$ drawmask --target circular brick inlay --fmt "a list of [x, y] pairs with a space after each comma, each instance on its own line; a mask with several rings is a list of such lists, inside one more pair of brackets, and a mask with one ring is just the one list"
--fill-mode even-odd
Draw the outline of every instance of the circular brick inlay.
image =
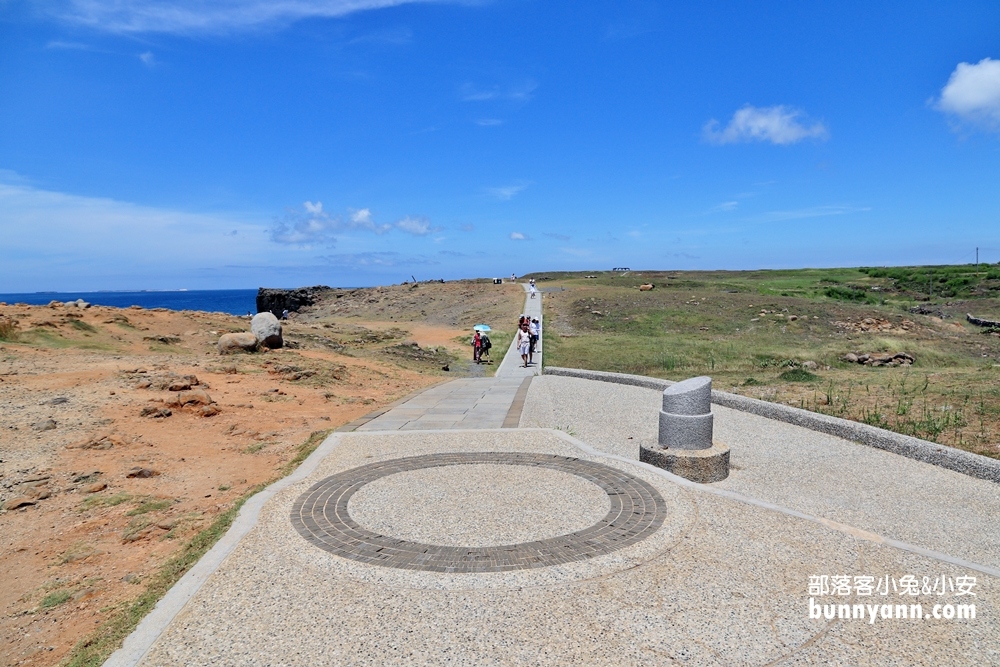
[[[663, 524], [666, 508], [663, 498], [650, 484], [627, 473], [601, 464], [562, 456], [512, 452], [485, 452], [481, 453], [442, 453], [397, 459], [361, 466], [319, 481], [297, 499], [292, 507], [291, 520], [297, 531], [309, 542], [335, 555], [369, 564], [404, 569], [454, 573], [497, 572], [544, 567], [583, 560], [610, 553], [648, 537]], [[453, 546], [426, 544], [377, 533], [360, 526], [348, 513], [348, 503], [358, 490], [371, 482], [386, 476], [419, 469], [470, 464], [533, 466], [573, 474], [599, 486], [610, 500], [610, 510], [602, 519], [585, 529], [547, 539], [495, 546]]]
[[380, 477], [357, 490], [348, 503], [348, 511], [352, 519], [363, 528], [376, 533], [410, 541], [444, 546], [467, 547], [497, 546], [548, 539], [588, 528], [606, 516], [610, 506], [610, 499], [601, 487], [576, 475], [538, 466], [467, 464], [419, 469]]

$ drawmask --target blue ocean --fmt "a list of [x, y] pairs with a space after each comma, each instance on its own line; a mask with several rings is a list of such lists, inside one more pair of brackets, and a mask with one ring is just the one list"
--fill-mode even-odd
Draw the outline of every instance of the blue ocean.
[[34, 305], [45, 305], [54, 300], [66, 302], [81, 299], [95, 305], [119, 307], [125, 308], [134, 305], [146, 308], [166, 308], [172, 310], [193, 310], [244, 315], [248, 313], [256, 313], [256, 288], [236, 290], [135, 291], [63, 292], [43, 292], [12, 294], [0, 293], [0, 301], [10, 304], [23, 303]]

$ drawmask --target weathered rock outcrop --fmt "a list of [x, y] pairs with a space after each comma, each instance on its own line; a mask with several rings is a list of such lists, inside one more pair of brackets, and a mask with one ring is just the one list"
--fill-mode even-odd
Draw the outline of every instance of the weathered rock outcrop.
[[260, 312], [251, 320], [251, 330], [256, 337], [260, 345], [273, 349], [281, 348], [283, 344], [282, 331], [281, 325], [277, 317], [273, 314], [269, 312]]
[[296, 312], [301, 308], [314, 304], [323, 293], [331, 291], [331, 287], [323, 286], [315, 286], [293, 289], [259, 288], [256, 299], [257, 313], [268, 311], [280, 318], [284, 310]]
[[992, 328], [1000, 328], [1000, 321], [994, 321], [976, 317], [970, 314], [967, 314], [966, 318], [968, 322], [976, 326]]

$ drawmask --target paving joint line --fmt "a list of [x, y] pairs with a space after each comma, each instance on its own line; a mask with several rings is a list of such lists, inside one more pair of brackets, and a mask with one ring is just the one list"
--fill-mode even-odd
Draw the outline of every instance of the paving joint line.
[[529, 376], [524, 379], [516, 392], [512, 403], [508, 411], [501, 428], [507, 429], [518, 428], [521, 416], [530, 384], [533, 376]]

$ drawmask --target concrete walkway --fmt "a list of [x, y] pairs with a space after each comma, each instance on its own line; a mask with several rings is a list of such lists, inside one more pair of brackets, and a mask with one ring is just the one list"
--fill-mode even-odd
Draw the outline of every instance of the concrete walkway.
[[[521, 359], [512, 341], [493, 378], [458, 379], [429, 389], [358, 427], [358, 431], [460, 429], [516, 427], [527, 386], [525, 381], [541, 373], [542, 357], [540, 347], [533, 357], [533, 364], [526, 368], [522, 366]], [[542, 321], [541, 292], [535, 298], [525, 297], [524, 314]], [[530, 294], [528, 286], [524, 285], [525, 291]], [[511, 412], [513, 405], [518, 408]]]
[[[110, 660], [108, 665], [681, 665], [1000, 665], [1000, 486], [783, 423], [715, 407], [718, 436], [732, 446], [731, 478], [715, 485], [697, 485], [637, 461], [639, 441], [655, 437], [659, 392], [574, 378], [546, 377], [501, 364], [497, 378], [454, 381], [431, 389], [352, 431], [332, 435], [294, 474], [250, 499], [229, 534], [177, 584]], [[947, 618], [947, 610], [975, 603], [975, 619]], [[921, 618], [885, 618], [904, 606], [909, 614], [920, 604]], [[886, 581], [867, 594], [858, 583]], [[973, 577], [972, 595], [960, 594]]]

